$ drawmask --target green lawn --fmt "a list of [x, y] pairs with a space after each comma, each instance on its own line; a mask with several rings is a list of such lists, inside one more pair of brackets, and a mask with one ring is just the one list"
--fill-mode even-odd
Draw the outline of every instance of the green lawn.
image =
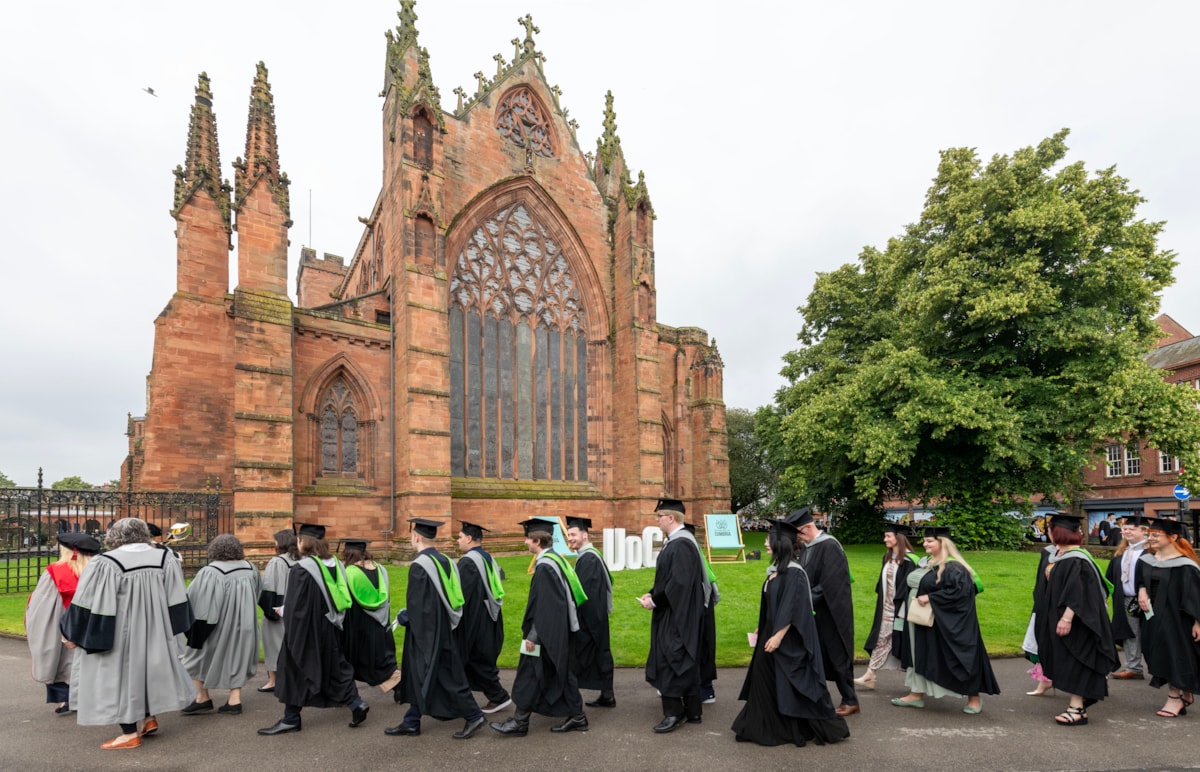
[[[986, 589], [977, 601], [984, 639], [991, 655], [1018, 655], [1032, 605], [1031, 592], [1039, 555], [1035, 552], [972, 552], [964, 556], [981, 577]], [[719, 666], [739, 666], [748, 664], [751, 652], [745, 634], [756, 627], [761, 585], [767, 565], [764, 560], [714, 565], [722, 597], [716, 609], [718, 638], [717, 655]], [[611, 619], [613, 652], [618, 666], [642, 666], [649, 646], [650, 614], [635, 600], [652, 586], [653, 572], [647, 569], [614, 573], [614, 611]], [[860, 648], [869, 630], [875, 607], [874, 588], [884, 547], [867, 545], [846, 548], [854, 578], [855, 636], [861, 658], [866, 656]], [[506, 644], [499, 663], [503, 667], [516, 667], [520, 634], [520, 624], [528, 594], [530, 556], [499, 558], [507, 577], [505, 584]], [[0, 595], [0, 632], [22, 635], [25, 595]], [[389, 567], [394, 612], [402, 606], [407, 579], [406, 566]], [[747, 550], [762, 549], [763, 533], [746, 533]], [[397, 646], [402, 644], [403, 630], [397, 631]]]

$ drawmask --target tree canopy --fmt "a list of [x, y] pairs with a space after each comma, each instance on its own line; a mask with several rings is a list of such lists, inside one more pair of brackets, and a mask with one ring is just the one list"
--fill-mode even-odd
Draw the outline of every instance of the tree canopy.
[[92, 484], [85, 481], [79, 476], [68, 476], [51, 484], [50, 488], [54, 490], [86, 490], [94, 487]]
[[726, 413], [726, 422], [728, 437], [729, 470], [732, 511], [758, 515], [769, 511], [775, 493], [777, 476], [768, 459], [768, 451], [755, 432], [755, 414], [748, 410], [739, 408], [729, 408]]
[[1, 471], [0, 472], [0, 488], [8, 488], [17, 487], [14, 481]]
[[799, 348], [785, 355], [785, 385], [772, 410], [786, 458], [787, 478], [811, 502], [827, 505], [853, 500], [880, 503], [886, 495], [929, 501], [1022, 499], [1040, 493], [1072, 500], [1078, 496], [1083, 470], [1112, 439], [1143, 440], [1180, 458], [1189, 484], [1196, 488], [1200, 423], [1193, 390], [1169, 383], [1142, 359], [1162, 334], [1155, 322], [1159, 293], [1173, 282], [1174, 254], [1156, 247], [1162, 224], [1138, 219], [1137, 208], [1145, 200], [1111, 167], [1089, 175], [1081, 162], [1066, 164], [1066, 129], [1034, 146], [982, 163], [972, 148], [944, 150], [921, 216], [881, 250], [867, 246], [856, 262], [819, 276], [804, 306]]

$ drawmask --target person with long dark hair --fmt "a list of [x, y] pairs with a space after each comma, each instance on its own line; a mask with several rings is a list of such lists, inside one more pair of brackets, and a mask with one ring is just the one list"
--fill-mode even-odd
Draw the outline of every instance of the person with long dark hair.
[[908, 591], [906, 580], [908, 573], [918, 564], [908, 537], [909, 531], [907, 527], [898, 523], [887, 523], [884, 529], [883, 542], [886, 548], [879, 578], [875, 588], [877, 600], [872, 628], [867, 638], [864, 648], [870, 656], [867, 670], [861, 677], [854, 679], [855, 684], [867, 689], [874, 689], [878, 671], [882, 669], [899, 669], [898, 653], [900, 648], [898, 640], [899, 632], [893, 629], [896, 610], [902, 608]]
[[1151, 522], [1148, 533], [1149, 548], [1154, 554], [1144, 553], [1140, 559], [1136, 578], [1139, 607], [1145, 614], [1143, 629], [1143, 654], [1152, 677], [1150, 685], [1154, 687], [1168, 686], [1168, 699], [1157, 715], [1164, 718], [1173, 718], [1185, 715], [1200, 687], [1200, 563], [1181, 522], [1159, 519]]
[[1050, 518], [1049, 536], [1057, 551], [1048, 558], [1045, 589], [1035, 610], [1035, 629], [1039, 659], [1045, 676], [1070, 697], [1067, 709], [1055, 717], [1056, 723], [1066, 726], [1080, 726], [1088, 723], [1087, 707], [1107, 697], [1107, 676], [1119, 666], [1107, 611], [1108, 591], [1105, 580], [1091, 555], [1081, 546], [1084, 538], [1079, 526], [1081, 516], [1058, 512]]
[[355, 671], [355, 679], [380, 688], [385, 694], [391, 692], [401, 681], [401, 673], [397, 665], [395, 639], [391, 625], [389, 578], [385, 567], [375, 562], [365, 539], [343, 539], [342, 557], [352, 602], [347, 612], [344, 624], [346, 657]]
[[[979, 590], [974, 572], [962, 557], [950, 536], [950, 528], [931, 526], [925, 528], [923, 543], [927, 556], [907, 577], [909, 596], [906, 602], [906, 617], [900, 659], [906, 670], [906, 684], [911, 691], [906, 696], [890, 700], [895, 707], [924, 708], [924, 697], [967, 696], [967, 703], [961, 710], [969, 715], [982, 713], [981, 694], [1000, 694], [981, 635], [974, 598]], [[911, 622], [915, 605], [933, 608], [933, 621], [929, 627]]]
[[803, 747], [809, 740], [821, 744], [839, 742], [850, 735], [845, 718], [836, 713], [827, 687], [807, 576], [794, 557], [795, 526], [777, 520], [769, 531], [765, 547], [773, 560], [761, 592], [757, 637], [754, 652], [739, 698], [746, 703], [731, 726], [737, 740], [772, 746], [790, 743]]
[[267, 673], [267, 682], [256, 690], [260, 692], [273, 692], [275, 688], [277, 665], [284, 632], [283, 619], [278, 610], [284, 606], [290, 570], [300, 559], [295, 532], [289, 529], [277, 531], [273, 536], [276, 553], [268, 562], [264, 570], [259, 605], [263, 613], [261, 632], [264, 662]]

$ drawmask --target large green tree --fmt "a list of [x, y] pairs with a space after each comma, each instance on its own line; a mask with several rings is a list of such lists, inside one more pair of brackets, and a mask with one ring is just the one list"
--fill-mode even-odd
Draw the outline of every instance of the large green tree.
[[738, 408], [729, 408], [726, 413], [726, 422], [728, 439], [729, 470], [732, 511], [756, 515], [768, 512], [774, 498], [777, 476], [769, 462], [768, 451], [755, 432], [755, 414], [749, 410]]
[[17, 487], [14, 481], [10, 479], [7, 475], [0, 471], [0, 488], [6, 488]]
[[51, 484], [50, 488], [54, 490], [85, 490], [92, 489], [94, 486], [76, 475], [66, 477]]
[[791, 481], [810, 502], [836, 507], [852, 500], [877, 505], [887, 494], [977, 508], [983, 501], [1001, 506], [1040, 493], [1077, 501], [1084, 469], [1111, 438], [1141, 439], [1182, 459], [1186, 481], [1196, 488], [1200, 423], [1193, 390], [1168, 383], [1142, 359], [1162, 333], [1154, 322], [1161, 290], [1173, 282], [1174, 254], [1156, 247], [1161, 225], [1137, 217], [1142, 198], [1112, 167], [1089, 175], [1081, 163], [1066, 164], [1066, 130], [1037, 145], [982, 163], [973, 149], [945, 150], [919, 219], [881, 250], [865, 247], [857, 262], [819, 276], [802, 311], [801, 347], [785, 356], [786, 386], [778, 393], [774, 411]]

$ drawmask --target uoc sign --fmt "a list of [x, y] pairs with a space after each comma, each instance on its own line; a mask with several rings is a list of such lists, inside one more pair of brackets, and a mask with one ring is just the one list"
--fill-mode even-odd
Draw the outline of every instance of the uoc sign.
[[603, 528], [603, 552], [605, 561], [610, 571], [618, 571], [626, 569], [654, 568], [657, 556], [656, 545], [661, 547], [663, 536], [662, 530], [656, 526], [648, 526], [638, 535], [627, 535], [625, 528]]

